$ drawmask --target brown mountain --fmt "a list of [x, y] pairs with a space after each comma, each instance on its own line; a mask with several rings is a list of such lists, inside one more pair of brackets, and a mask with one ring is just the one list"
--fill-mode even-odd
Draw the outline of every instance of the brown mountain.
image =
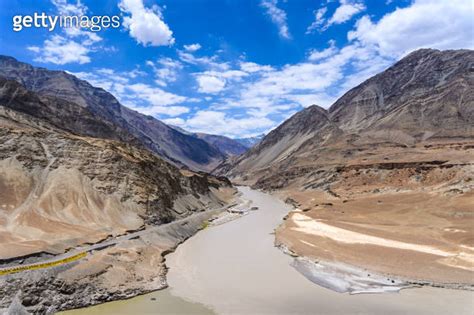
[[225, 136], [202, 133], [195, 133], [187, 131], [181, 127], [169, 125], [173, 128], [180, 132], [203, 140], [218, 150], [227, 158], [237, 156], [247, 151], [249, 147], [242, 144], [237, 140]]
[[[63, 73], [54, 73], [52, 79], [48, 71], [24, 65], [31, 76], [25, 74], [21, 68], [16, 80], [0, 78], [0, 269], [17, 267], [39, 262], [46, 263], [72, 257], [73, 253], [82, 253], [85, 257], [71, 263], [61, 263], [59, 268], [44, 268], [40, 270], [16, 273], [0, 279], [0, 309], [7, 307], [18, 291], [22, 302], [33, 313], [43, 314], [132, 296], [164, 287], [166, 270], [162, 256], [203, 227], [203, 222], [232, 201], [234, 190], [227, 179], [179, 169], [149, 148], [127, 122], [133, 119], [144, 123], [150, 119], [150, 124], [139, 128], [145, 133], [157, 132], [160, 122], [128, 111], [117, 103], [110, 103], [112, 110], [104, 100], [109, 94]], [[204, 142], [189, 142], [187, 137], [172, 130], [163, 137], [176, 135], [174, 145]], [[83, 98], [74, 88], [83, 84], [92, 95]], [[104, 105], [77, 104], [89, 98], [104, 101]], [[24, 75], [28, 78], [27, 84], [19, 79]], [[55, 87], [60, 97], [52, 95]], [[11, 75], [17, 75], [12, 67]]]
[[474, 98], [472, 69], [474, 60], [474, 53], [468, 50], [446, 51], [424, 49], [413, 52], [385, 71], [371, 78], [348, 92], [338, 100], [327, 110], [314, 105], [296, 114], [270, 133], [256, 146], [239, 158], [229, 171], [230, 175], [237, 178], [242, 177], [248, 178], [252, 181], [265, 179], [265, 173], [272, 174], [275, 168], [286, 172], [289, 167], [322, 161], [323, 156], [340, 147], [328, 163], [354, 153], [356, 147], [386, 143], [399, 146], [411, 146], [422, 142], [446, 139], [471, 139], [474, 135]]
[[201, 133], [196, 133], [195, 136], [207, 142], [217, 148], [228, 157], [237, 156], [247, 151], [248, 148], [236, 141], [230, 138], [224, 136]]
[[[472, 284], [469, 268], [474, 263], [472, 250], [474, 219], [471, 214], [474, 199], [474, 50], [443, 50], [421, 49], [410, 54], [386, 70], [347, 92], [327, 110], [313, 105], [296, 114], [266, 136], [260, 143], [238, 158], [235, 162], [222, 165], [217, 172], [228, 175], [236, 182], [246, 183], [258, 188], [275, 192], [304, 212], [292, 212], [277, 232], [277, 241], [297, 254], [320, 260], [337, 260], [379, 272], [432, 283], [455, 283]], [[356, 238], [365, 239], [365, 243], [354, 244]], [[432, 255], [431, 248], [440, 250]], [[345, 234], [348, 238], [341, 242]]]
[[[79, 79], [74, 76], [63, 71], [53, 71], [42, 68], [38, 68], [18, 61], [12, 57], [0, 56], [0, 76], [20, 83], [27, 89], [37, 93], [42, 96], [49, 96], [76, 104], [89, 110], [92, 114], [97, 116], [101, 119], [103, 124], [109, 125], [113, 130], [114, 138], [118, 133], [123, 140], [135, 139], [146, 148], [158, 154], [170, 162], [178, 166], [186, 166], [195, 170], [210, 171], [226, 157], [220, 152], [203, 140], [184, 134], [168, 126], [155, 118], [141, 114], [121, 105], [113, 95], [100, 88], [94, 87], [87, 82]], [[112, 135], [97, 134], [97, 136], [103, 137]]]

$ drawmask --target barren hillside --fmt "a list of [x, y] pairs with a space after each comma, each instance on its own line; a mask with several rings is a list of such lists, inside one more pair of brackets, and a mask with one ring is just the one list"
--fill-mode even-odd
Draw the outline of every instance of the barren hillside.
[[[297, 208], [277, 231], [277, 241], [298, 254], [317, 259], [342, 261], [381, 272], [424, 281], [442, 283], [472, 283], [474, 248], [474, 114], [474, 52], [469, 50], [445, 51], [424, 49], [413, 52], [389, 68], [346, 93], [327, 110], [314, 105], [296, 114], [270, 133], [256, 146], [232, 163], [222, 166], [218, 172], [229, 175], [233, 181], [250, 184], [257, 188], [277, 193]], [[424, 246], [439, 249], [438, 253], [418, 250]], [[365, 237], [366, 241], [356, 241], [356, 236]]]

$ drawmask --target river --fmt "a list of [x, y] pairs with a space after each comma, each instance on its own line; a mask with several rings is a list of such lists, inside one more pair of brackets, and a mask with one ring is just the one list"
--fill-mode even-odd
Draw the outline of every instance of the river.
[[169, 268], [168, 280], [169, 288], [127, 300], [108, 303], [84, 309], [63, 312], [69, 314], [223, 314], [473, 314], [474, 304], [474, 292], [433, 288], [407, 289], [397, 293], [351, 295], [334, 292], [316, 285], [305, 278], [290, 265], [293, 259], [273, 246], [274, 240], [273, 230], [290, 210], [289, 206], [272, 196], [241, 186], [242, 197], [251, 201], [260, 209], [235, 221], [205, 229], [178, 247], [175, 252], [165, 257]]

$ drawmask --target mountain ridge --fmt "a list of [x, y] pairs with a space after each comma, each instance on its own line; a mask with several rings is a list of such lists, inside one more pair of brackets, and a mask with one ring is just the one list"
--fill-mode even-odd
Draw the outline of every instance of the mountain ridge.
[[[311, 106], [295, 114], [271, 132], [257, 145], [236, 159], [231, 165], [225, 164], [217, 169], [218, 173], [233, 176], [255, 171], [260, 173], [270, 169], [271, 164], [298, 159], [294, 152], [300, 152], [304, 155], [305, 147], [311, 147], [313, 151], [324, 148], [327, 143], [337, 142], [355, 144], [389, 142], [401, 145], [409, 145], [429, 139], [437, 139], [457, 137], [472, 137], [474, 133], [472, 122], [474, 118], [474, 93], [471, 88], [474, 84], [472, 73], [474, 61], [474, 52], [469, 50], [458, 50], [442, 51], [430, 49], [422, 49], [412, 53], [385, 70], [348, 91], [327, 110], [316, 105]], [[442, 120], [449, 123], [440, 124]], [[437, 73], [432, 77], [431, 72]]]
[[[387, 69], [348, 91], [327, 110], [315, 105], [298, 112], [272, 131], [256, 146], [234, 160], [223, 163], [214, 173], [227, 175], [233, 182], [273, 193], [295, 208], [275, 231], [275, 244], [295, 256], [301, 257], [310, 265], [301, 273], [317, 275], [325, 263], [337, 262], [378, 273], [439, 287], [472, 288], [472, 245], [473, 221], [471, 215], [474, 199], [474, 50], [456, 50], [444, 51], [424, 49], [410, 54]], [[417, 246], [428, 245], [437, 250], [446, 250], [446, 255], [425, 255]], [[313, 281], [319, 284], [318, 277], [309, 277]]]
[[19, 62], [15, 58], [7, 56], [0, 56], [0, 76], [17, 81], [27, 89], [43, 95], [47, 95], [66, 100], [88, 108], [102, 119], [130, 134], [141, 142], [144, 146], [178, 166], [186, 166], [196, 170], [209, 171], [222, 161], [225, 157], [217, 150], [204, 141], [179, 132], [160, 121], [152, 117], [141, 114], [122, 105], [118, 101], [113, 95], [101, 88], [94, 87], [87, 82], [76, 77], [64, 71], [49, 70], [44, 68], [35, 67], [26, 63]]

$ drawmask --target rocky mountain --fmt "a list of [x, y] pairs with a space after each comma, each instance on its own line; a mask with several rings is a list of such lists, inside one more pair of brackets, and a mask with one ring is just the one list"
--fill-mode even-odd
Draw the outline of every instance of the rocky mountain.
[[232, 157], [237, 156], [247, 151], [249, 147], [246, 146], [240, 143], [238, 140], [223, 136], [219, 135], [215, 135], [203, 133], [196, 133], [190, 132], [180, 127], [176, 126], [170, 126], [180, 132], [203, 140], [218, 150], [224, 155], [228, 158]]
[[42, 68], [38, 68], [18, 61], [12, 57], [0, 56], [0, 76], [20, 83], [27, 89], [42, 96], [48, 96], [65, 101], [71, 102], [89, 110], [92, 114], [100, 118], [103, 124], [109, 125], [114, 131], [110, 134], [95, 134], [100, 137], [117, 137], [117, 133], [125, 141], [132, 139], [139, 142], [144, 147], [158, 154], [168, 161], [178, 166], [186, 166], [194, 170], [209, 171], [219, 164], [225, 157], [221, 152], [203, 140], [182, 133], [168, 126], [155, 118], [141, 114], [121, 105], [115, 97], [101, 88], [94, 87], [87, 82], [79, 79], [74, 76], [63, 71], [53, 71]]
[[380, 274], [430, 285], [473, 289], [472, 270], [473, 262], [472, 239], [474, 223], [472, 212], [474, 201], [474, 50], [457, 50], [445, 51], [422, 49], [410, 54], [386, 70], [347, 92], [327, 110], [315, 105], [309, 107], [297, 113], [271, 132], [257, 145], [236, 159], [220, 166], [215, 172], [229, 175], [235, 181], [273, 192], [295, 207], [276, 231], [276, 244], [294, 255], [306, 257], [304, 261], [314, 263], [314, 274], [306, 270], [303, 274], [311, 274], [316, 283], [323, 262], [342, 263]]
[[248, 148], [250, 148], [254, 146], [260, 142], [263, 138], [266, 135], [262, 134], [254, 137], [240, 138], [233, 139]]
[[240, 157], [231, 165], [224, 165], [220, 172], [229, 174], [234, 177], [255, 182], [269, 176], [278, 176], [274, 170], [286, 170], [294, 166], [322, 163], [334, 163], [358, 151], [357, 147], [385, 144], [404, 146], [412, 146], [422, 142], [446, 139], [471, 139], [474, 135], [474, 95], [473, 84], [474, 52], [469, 50], [445, 51], [422, 49], [410, 54], [385, 71], [369, 79], [345, 94], [327, 110], [314, 105], [296, 114], [270, 133], [257, 145]]
[[217, 148], [228, 157], [237, 156], [247, 151], [248, 147], [244, 146], [239, 142], [233, 139], [224, 136], [207, 134], [203, 133], [196, 133], [195, 136], [207, 142]]
[[[14, 71], [15, 60], [2, 58], [2, 72], [7, 62], [9, 78], [0, 76], [0, 269], [61, 258], [79, 252], [88, 258], [45, 270], [15, 273], [0, 279], [0, 309], [7, 307], [17, 292], [22, 303], [32, 312], [42, 314], [132, 296], [164, 287], [166, 271], [162, 256], [199, 230], [210, 216], [233, 200], [234, 190], [227, 179], [177, 168], [155, 152], [171, 145], [209, 147], [206, 142], [182, 134], [153, 119], [137, 114], [123, 107], [109, 94], [62, 72], [51, 72], [22, 64]], [[170, 137], [167, 143], [144, 142], [143, 134], [151, 135], [160, 130], [162, 138]], [[93, 251], [85, 248], [107, 241], [116, 241], [112, 244], [99, 246]], [[206, 157], [196, 153], [193, 162]], [[131, 232], [140, 233], [131, 238], [126, 238]]]

